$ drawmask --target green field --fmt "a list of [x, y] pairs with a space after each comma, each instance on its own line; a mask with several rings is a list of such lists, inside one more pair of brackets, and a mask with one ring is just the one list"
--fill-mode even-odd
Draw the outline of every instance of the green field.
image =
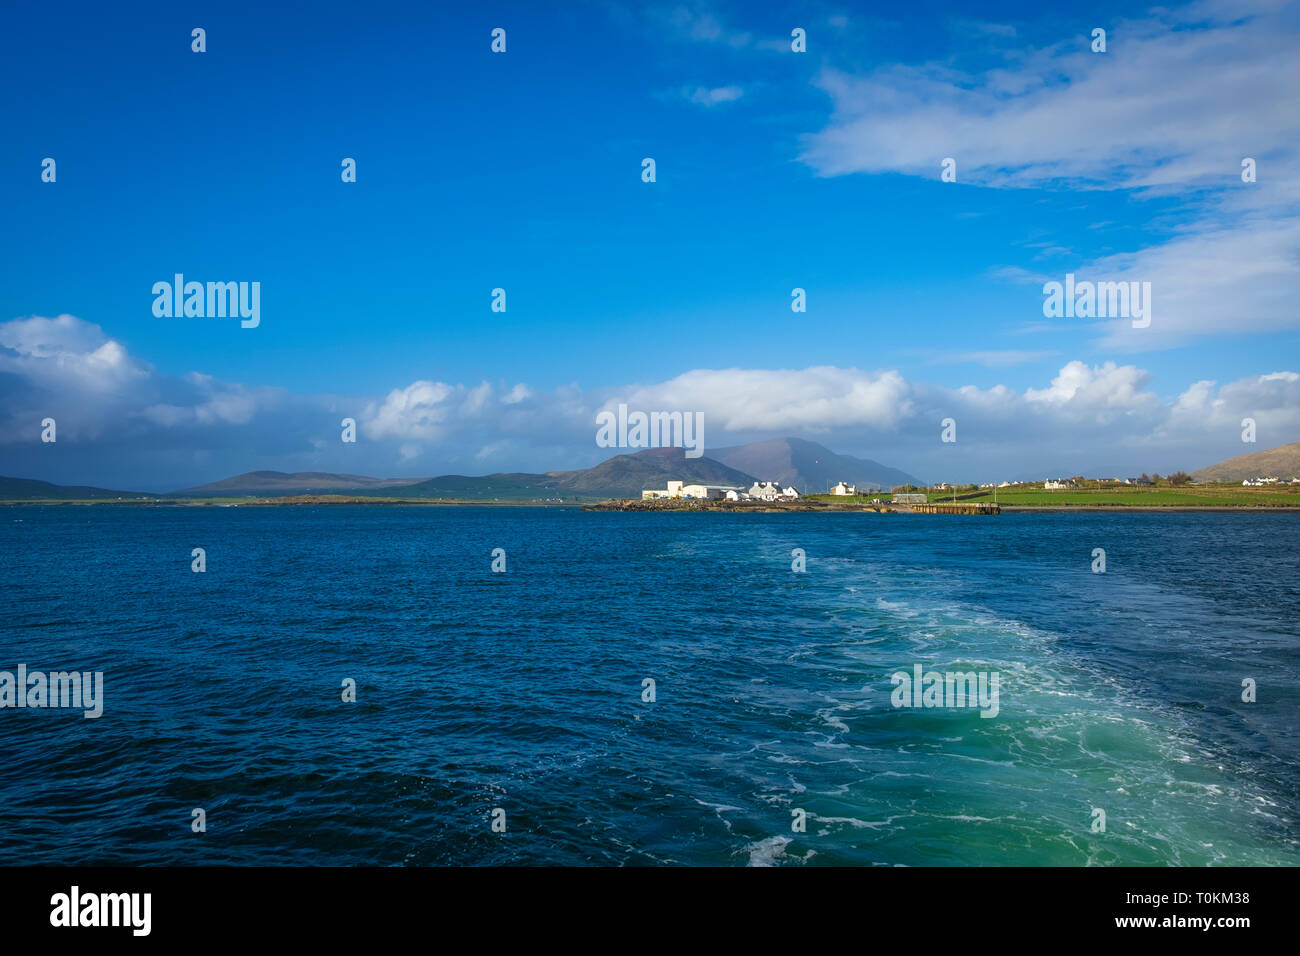
[[882, 492], [875, 492], [863, 495], [806, 494], [801, 497], [805, 500], [862, 504], [868, 504], [874, 499], [880, 499], [886, 502], [890, 501], [892, 497], [892, 492], [886, 491]]
[[[1238, 485], [1224, 485], [1099, 488], [1058, 491], [1045, 490], [1041, 486], [997, 489], [996, 498], [992, 489], [973, 495], [968, 492], [958, 495], [959, 502], [996, 502], [1000, 505], [1034, 507], [1285, 507], [1300, 508], [1300, 486], [1249, 488]], [[808, 495], [804, 498], [811, 501], [866, 505], [875, 497], [890, 502], [893, 496], [890, 491], [859, 496]], [[952, 502], [952, 495], [942, 492], [926, 491], [928, 502], [937, 503]]]
[[[999, 504], [1046, 507], [1063, 506], [1196, 507], [1300, 507], [1300, 485], [1282, 488], [1249, 488], [1238, 485], [1200, 486], [1067, 490], [1051, 491], [1040, 488], [1012, 489], [997, 489], [996, 500]], [[977, 496], [960, 499], [964, 501], [993, 501], [996, 497], [991, 489]], [[931, 501], [945, 501], [941, 493], [930, 496]]]

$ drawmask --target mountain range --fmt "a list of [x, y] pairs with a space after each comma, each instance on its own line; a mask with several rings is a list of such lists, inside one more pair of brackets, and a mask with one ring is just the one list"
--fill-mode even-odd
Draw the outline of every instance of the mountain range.
[[691, 483], [749, 486], [755, 478], [706, 457], [687, 459], [682, 448], [650, 448], [633, 454], [619, 455], [589, 469], [540, 473], [497, 473], [484, 476], [447, 475], [424, 479], [375, 479], [358, 476], [305, 473], [253, 472], [175, 493], [179, 497], [282, 496], [298, 494], [346, 494], [379, 497], [475, 499], [484, 500], [527, 500], [569, 498], [639, 497], [643, 488], [663, 488], [668, 480], [681, 479]]
[[[663, 488], [669, 480], [746, 487], [758, 480], [771, 480], [809, 492], [823, 492], [835, 481], [844, 480], [869, 487], [916, 482], [910, 475], [869, 460], [839, 455], [816, 443], [790, 438], [719, 449], [699, 458], [686, 458], [683, 448], [654, 448], [615, 456], [592, 468], [542, 473], [499, 473], [482, 476], [447, 475], [430, 478], [388, 478], [318, 472], [253, 471], [160, 496], [180, 498], [236, 497], [278, 497], [335, 494], [374, 497], [441, 498], [480, 500], [596, 499], [614, 497], [638, 497], [644, 488]], [[152, 498], [160, 495], [85, 487], [61, 486], [33, 480], [0, 478], [0, 499], [40, 499]]]
[[[686, 458], [682, 448], [655, 448], [613, 457], [592, 468], [541, 473], [500, 473], [483, 476], [446, 475], [432, 478], [380, 478], [336, 473], [255, 471], [163, 495], [85, 486], [64, 486], [38, 480], [0, 477], [0, 500], [66, 500], [233, 497], [275, 497], [334, 494], [353, 496], [517, 501], [556, 499], [576, 500], [639, 496], [643, 488], [663, 488], [669, 480], [748, 487], [756, 480], [769, 480], [796, 487], [803, 493], [825, 493], [833, 483], [841, 480], [869, 489], [921, 483], [909, 474], [872, 460], [838, 454], [817, 443], [795, 438], [784, 438], [710, 450], [704, 458]], [[1240, 456], [1193, 472], [1192, 477], [1201, 481], [1237, 481], [1258, 475], [1300, 475], [1300, 441]]]

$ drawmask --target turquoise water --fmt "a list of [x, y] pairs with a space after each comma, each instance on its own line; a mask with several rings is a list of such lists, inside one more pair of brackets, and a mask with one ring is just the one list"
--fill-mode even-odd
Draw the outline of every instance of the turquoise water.
[[[998, 516], [636, 514], [497, 507], [148, 508], [0, 507], [0, 668], [103, 670], [104, 716], [88, 721], [76, 710], [0, 709], [0, 863], [945, 865], [1296, 864], [1300, 703], [1300, 514], [1110, 514]], [[895, 709], [890, 675], [919, 663], [932, 669], [997, 672], [1001, 680], [996, 718], [969, 708]], [[207, 572], [190, 572], [193, 547], [207, 549]], [[506, 549], [507, 573], [491, 573], [492, 548]], [[1107, 573], [1091, 573], [1093, 548], [1107, 550]], [[207, 811], [207, 833], [190, 832], [193, 808]], [[357, 703], [340, 701], [343, 679], [357, 681]], [[807, 572], [791, 572], [792, 548], [807, 552]], [[1242, 702], [1242, 679], [1256, 681], [1258, 700]], [[506, 833], [492, 832], [493, 808], [505, 810]], [[1106, 832], [1092, 832], [1094, 807], [1106, 811]], [[806, 812], [806, 833], [792, 831], [792, 810]], [[654, 702], [642, 701], [644, 678], [656, 681]]]

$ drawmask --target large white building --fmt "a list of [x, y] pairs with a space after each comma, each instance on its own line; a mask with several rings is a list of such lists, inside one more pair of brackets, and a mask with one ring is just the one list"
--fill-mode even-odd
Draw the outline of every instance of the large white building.
[[840, 480], [833, 488], [831, 493], [834, 495], [847, 495], [851, 496], [857, 494], [856, 487]]
[[689, 484], [679, 480], [668, 481], [666, 489], [645, 489], [642, 493], [642, 500], [661, 498], [721, 499], [730, 491], [739, 491], [733, 486], [717, 486], [701, 484]]

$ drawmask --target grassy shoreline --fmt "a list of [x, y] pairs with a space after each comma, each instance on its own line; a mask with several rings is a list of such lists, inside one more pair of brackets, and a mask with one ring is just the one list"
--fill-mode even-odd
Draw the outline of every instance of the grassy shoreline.
[[[592, 510], [700, 512], [705, 511], [764, 513], [908, 513], [908, 508], [889, 504], [890, 492], [855, 496], [811, 495], [792, 501], [740, 501], [683, 499], [581, 498], [577, 500], [426, 498], [343, 495], [301, 495], [277, 497], [19, 499], [0, 499], [0, 506], [34, 506], [217, 507], [289, 507], [357, 505], [374, 506], [459, 507], [559, 507]], [[1003, 513], [1142, 512], [1271, 512], [1300, 510], [1300, 488], [1282, 487], [1256, 488], [1228, 485], [1213, 486], [1091, 489], [1048, 491], [1040, 487], [997, 489], [996, 500]], [[957, 501], [962, 504], [994, 501], [992, 490], [975, 494], [958, 494]], [[927, 493], [931, 504], [949, 504], [954, 499], [941, 493]]]

